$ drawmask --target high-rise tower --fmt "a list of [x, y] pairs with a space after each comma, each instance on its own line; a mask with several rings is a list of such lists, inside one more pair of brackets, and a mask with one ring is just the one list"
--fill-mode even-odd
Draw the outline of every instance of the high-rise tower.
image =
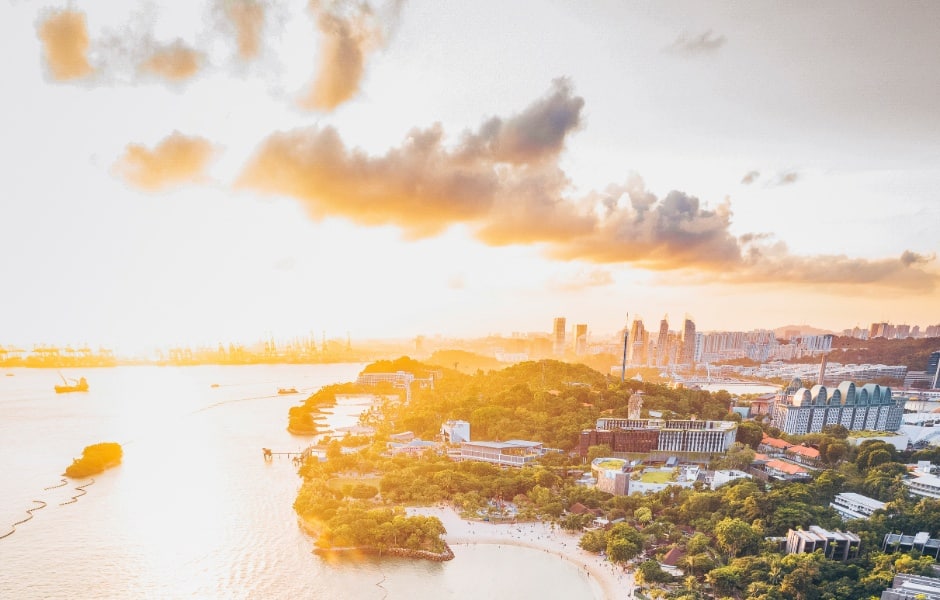
[[565, 317], [558, 317], [554, 319], [553, 328], [553, 354], [556, 356], [561, 356], [564, 354], [565, 346], [565, 339], [566, 321]]
[[687, 317], [684, 323], [680, 363], [687, 364], [694, 372], [695, 362], [695, 347], [696, 329], [693, 321]]
[[587, 324], [576, 324], [575, 329], [575, 354], [580, 355], [585, 354], [587, 350]]
[[669, 327], [668, 324], [668, 313], [661, 321], [656, 346], [656, 362], [657, 366], [665, 366], [667, 363], [668, 352], [667, 351]]

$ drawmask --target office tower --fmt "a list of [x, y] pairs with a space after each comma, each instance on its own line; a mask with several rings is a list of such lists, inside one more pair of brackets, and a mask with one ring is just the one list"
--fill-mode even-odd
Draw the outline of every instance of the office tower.
[[575, 327], [575, 354], [580, 355], [585, 354], [587, 350], [587, 324], [577, 324]]
[[667, 346], [669, 330], [668, 325], [668, 313], [661, 321], [656, 346], [657, 358], [656, 362], [657, 366], [663, 366], [667, 364], [668, 354]]
[[564, 354], [565, 346], [565, 335], [566, 321], [565, 317], [558, 317], [554, 319], [553, 334], [553, 354], [557, 356], [561, 356]]
[[696, 330], [694, 322], [690, 319], [686, 318], [684, 323], [682, 343], [680, 358], [680, 363], [689, 365], [693, 370], [695, 365]]
[[631, 343], [629, 361], [632, 366], [644, 366], [646, 363], [646, 346], [648, 338], [645, 329], [644, 325], [641, 319], [634, 319], [630, 334]]

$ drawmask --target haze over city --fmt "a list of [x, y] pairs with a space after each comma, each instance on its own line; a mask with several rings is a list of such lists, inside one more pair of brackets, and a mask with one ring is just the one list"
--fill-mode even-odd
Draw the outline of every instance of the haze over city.
[[935, 67], [937, 5], [837, 2], [826, 5], [671, 3], [529, 3], [390, 2], [381, 4], [228, 1], [198, 3], [3, 3], [0, 10], [6, 90], [0, 151], [5, 168], [0, 275], [5, 284], [0, 344], [88, 342], [132, 350], [149, 346], [282, 337], [325, 330], [335, 337], [372, 338], [546, 331], [559, 314], [598, 332], [616, 332], [637, 314], [654, 324], [665, 313], [693, 316], [700, 330], [743, 330], [803, 322], [835, 331], [875, 322], [937, 323], [937, 190], [940, 185], [940, 74]]

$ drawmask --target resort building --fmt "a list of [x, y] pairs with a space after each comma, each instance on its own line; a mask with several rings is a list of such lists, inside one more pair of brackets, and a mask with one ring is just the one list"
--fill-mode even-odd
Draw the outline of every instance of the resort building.
[[591, 472], [596, 483], [595, 487], [602, 491], [616, 495], [628, 495], [630, 474], [631, 468], [627, 460], [616, 458], [606, 457], [594, 459], [591, 464]]
[[882, 546], [882, 551], [887, 552], [897, 552], [908, 553], [916, 551], [923, 555], [933, 556], [936, 560], [940, 555], [940, 539], [930, 538], [929, 532], [920, 532], [914, 535], [909, 535], [890, 533], [885, 535]]
[[857, 388], [853, 382], [844, 381], [833, 390], [821, 385], [815, 385], [810, 389], [804, 388], [800, 379], [796, 378], [777, 395], [772, 414], [772, 425], [787, 433], [795, 435], [820, 432], [827, 425], [841, 424], [849, 430], [897, 431], [901, 425], [904, 400], [893, 398], [891, 388], [873, 384], [866, 384]]
[[602, 418], [596, 421], [596, 429], [583, 431], [579, 443], [580, 454], [585, 457], [590, 446], [607, 443], [615, 453], [646, 453], [657, 451], [673, 454], [692, 453], [725, 453], [736, 439], [737, 423], [729, 421], [683, 420]]
[[883, 509], [887, 505], [883, 502], [856, 493], [848, 492], [844, 492], [836, 495], [830, 506], [839, 513], [843, 520], [860, 519], [867, 519], [877, 510]]
[[892, 583], [892, 587], [881, 593], [880, 600], [940, 600], [940, 579], [931, 577], [906, 574], [896, 574]]
[[811, 553], [817, 550], [822, 550], [825, 557], [833, 560], [844, 561], [856, 558], [859, 552], [860, 544], [860, 537], [851, 532], [829, 531], [817, 526], [810, 526], [808, 530], [789, 530], [786, 539], [786, 550], [787, 554], [806, 553]]
[[441, 428], [441, 433], [447, 442], [454, 444], [471, 441], [470, 434], [470, 422], [459, 420], [449, 420], [444, 423]]
[[743, 478], [748, 479], [753, 479], [753, 476], [742, 471], [731, 469], [733, 470], [721, 470], [715, 471], [712, 477], [710, 488], [714, 490], [723, 485], [732, 481]]
[[509, 466], [520, 467], [534, 461], [546, 453], [542, 443], [522, 440], [510, 440], [505, 442], [486, 441], [468, 442], [461, 443], [459, 453], [451, 453], [451, 457], [457, 460], [472, 460], [491, 463], [503, 466]]

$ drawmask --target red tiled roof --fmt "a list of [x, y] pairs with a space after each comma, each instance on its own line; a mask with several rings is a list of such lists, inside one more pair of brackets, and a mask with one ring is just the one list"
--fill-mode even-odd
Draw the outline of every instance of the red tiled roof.
[[805, 446], [792, 446], [786, 450], [790, 452], [806, 457], [815, 459], [820, 457], [820, 453], [817, 449]]
[[567, 511], [574, 514], [583, 514], [591, 512], [585, 505], [577, 502], [571, 506]]
[[767, 462], [766, 467], [780, 471], [790, 475], [793, 475], [801, 473], [808, 473], [807, 470], [797, 465], [776, 459]]
[[663, 558], [661, 562], [662, 564], [670, 566], [675, 566], [686, 554], [677, 546], [671, 549]]
[[793, 445], [781, 439], [774, 438], [766, 436], [761, 439], [761, 445], [765, 445], [770, 446], [775, 448], [786, 449]]

